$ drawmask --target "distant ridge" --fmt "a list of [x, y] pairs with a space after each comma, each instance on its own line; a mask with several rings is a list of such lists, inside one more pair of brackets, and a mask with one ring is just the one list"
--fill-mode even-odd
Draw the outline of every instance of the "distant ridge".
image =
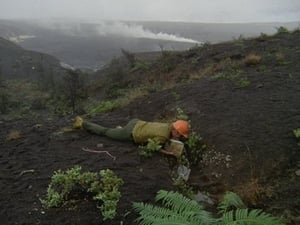
[[280, 23], [207, 23], [181, 22], [147, 21], [90, 21], [86, 22], [80, 21], [68, 21], [58, 20], [38, 22], [36, 21], [18, 21], [0, 20], [0, 36], [12, 39], [22, 35], [26, 37], [32, 37], [27, 39], [21, 39], [20, 45], [24, 48], [53, 55], [60, 60], [76, 68], [85, 68], [95, 70], [101, 68], [112, 59], [121, 55], [121, 48], [131, 52], [157, 52], [162, 50], [185, 50], [203, 42], [215, 43], [227, 41], [240, 37], [254, 37], [260, 35], [261, 33], [272, 34], [276, 32], [276, 28], [283, 26], [289, 29], [294, 29], [300, 26], [300, 22]]

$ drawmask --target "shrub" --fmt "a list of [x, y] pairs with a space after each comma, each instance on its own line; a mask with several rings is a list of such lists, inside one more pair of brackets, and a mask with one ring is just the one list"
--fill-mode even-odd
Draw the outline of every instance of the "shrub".
[[286, 27], [282, 26], [276, 28], [277, 32], [277, 34], [288, 33], [289, 33], [288, 29]]
[[68, 170], [64, 172], [64, 171], [59, 170], [55, 172], [51, 179], [51, 183], [49, 185], [47, 190], [47, 194], [45, 199], [41, 201], [44, 206], [48, 208], [55, 207], [59, 207], [63, 205], [75, 192], [92, 193], [93, 195], [93, 199], [97, 201], [103, 217], [103, 220], [109, 219], [113, 219], [116, 214], [117, 204], [121, 195], [119, 191], [119, 187], [123, 184], [123, 180], [119, 178], [109, 169], [103, 170], [97, 173], [89, 172], [82, 172], [80, 166], [76, 166]]
[[262, 38], [267, 38], [269, 36], [265, 33], [261, 32], [259, 37]]
[[62, 90], [61, 90], [66, 102], [72, 109], [73, 114], [75, 112], [77, 107], [80, 102], [81, 101], [87, 97], [85, 86], [84, 74], [83, 74], [79, 71], [67, 70], [67, 74], [63, 77]]

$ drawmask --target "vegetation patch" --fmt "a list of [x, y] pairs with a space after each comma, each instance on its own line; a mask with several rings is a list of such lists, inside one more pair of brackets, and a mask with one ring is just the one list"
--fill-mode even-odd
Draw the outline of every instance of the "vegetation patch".
[[93, 198], [97, 203], [98, 208], [100, 209], [103, 217], [103, 220], [112, 219], [115, 217], [116, 213], [117, 205], [121, 196], [119, 189], [119, 187], [123, 184], [123, 180], [115, 175], [113, 171], [109, 170], [110, 169], [102, 170], [98, 173], [88, 172], [82, 172], [81, 167], [77, 166], [68, 170], [64, 171], [59, 170], [55, 172], [51, 179], [51, 183], [49, 185], [47, 190], [47, 194], [45, 199], [41, 200], [42, 204], [47, 208], [56, 207], [60, 207], [73, 197], [72, 196], [80, 194], [86, 195], [90, 193], [93, 197]]
[[118, 103], [115, 101], [111, 101], [107, 100], [109, 101], [103, 101], [97, 104], [98, 105], [89, 109], [88, 110], [88, 114], [90, 115], [94, 115], [107, 112], [114, 110], [114, 109], [119, 107]]

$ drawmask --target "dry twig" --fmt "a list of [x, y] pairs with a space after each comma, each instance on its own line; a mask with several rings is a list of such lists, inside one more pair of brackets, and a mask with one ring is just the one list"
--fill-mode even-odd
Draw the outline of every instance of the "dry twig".
[[116, 157], [111, 154], [107, 151], [100, 151], [94, 150], [87, 148], [82, 148], [82, 150], [88, 152], [101, 154], [104, 153], [111, 157], [113, 160], [116, 160]]

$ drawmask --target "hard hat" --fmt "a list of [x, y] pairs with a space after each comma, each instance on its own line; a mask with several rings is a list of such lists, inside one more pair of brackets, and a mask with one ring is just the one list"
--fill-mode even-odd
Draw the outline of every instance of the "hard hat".
[[183, 120], [177, 120], [177, 121], [173, 123], [173, 126], [176, 131], [180, 134], [186, 138], [188, 137], [189, 133], [189, 125], [187, 121]]

